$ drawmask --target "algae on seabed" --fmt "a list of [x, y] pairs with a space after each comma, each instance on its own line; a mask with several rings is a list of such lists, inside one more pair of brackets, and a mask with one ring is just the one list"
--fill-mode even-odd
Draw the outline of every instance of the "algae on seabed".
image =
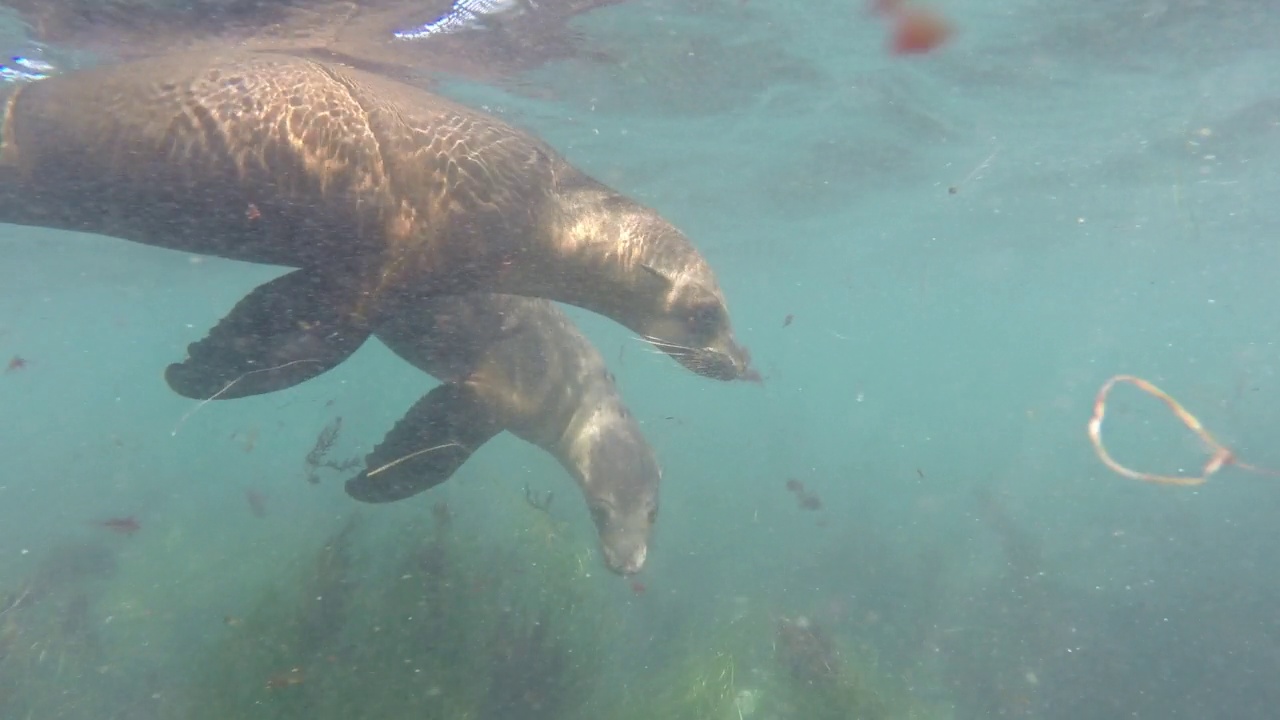
[[673, 657], [660, 664], [661, 670], [630, 688], [613, 720], [746, 720], [753, 717], [775, 720], [944, 720], [951, 716], [947, 708], [933, 707], [911, 696], [901, 685], [877, 669], [868, 651], [855, 652], [845, 640], [831, 636], [805, 617], [775, 617], [766, 612], [748, 611], [723, 622], [700, 625]]
[[122, 716], [141, 717], [157, 705], [149, 678], [136, 671], [135, 665], [147, 665], [149, 649], [140, 643], [125, 661], [112, 651], [129, 632], [132, 618], [112, 614], [108, 582], [117, 572], [117, 554], [99, 543], [74, 541], [52, 547], [40, 556], [31, 575], [14, 588], [0, 588], [0, 718], [64, 718], [101, 717], [104, 704]]
[[560, 522], [543, 512], [518, 513], [513, 533], [459, 533], [448, 506], [438, 505], [431, 519], [407, 528], [395, 542], [379, 542], [374, 555], [391, 561], [386, 572], [369, 575], [370, 559], [357, 557], [354, 525], [339, 531], [319, 552], [317, 561], [289, 575], [263, 594], [256, 610], [228, 629], [228, 637], [204, 663], [186, 718], [191, 720], [237, 718], [297, 719], [418, 718], [429, 720], [703, 720], [945, 720], [949, 712], [922, 703], [876, 665], [872, 653], [854, 649], [851, 638], [827, 631], [811, 620], [751, 607], [718, 622], [689, 624], [690, 632], [645, 673], [628, 673], [625, 685], [606, 685], [607, 660], [624, 646], [614, 596], [607, 592], [611, 578], [594, 571], [599, 563]]
[[407, 717], [448, 720], [547, 720], [582, 716], [598, 690], [609, 629], [617, 627], [599, 581], [588, 578], [594, 560], [569, 541], [569, 535], [547, 514], [530, 511], [512, 536], [464, 537], [455, 531], [451, 511], [438, 504], [429, 524], [406, 529], [390, 573], [357, 582], [349, 568], [357, 566], [350, 525], [324, 545], [315, 564], [283, 577], [277, 586], [264, 592], [256, 609], [228, 629], [228, 637], [205, 663], [201, 681], [194, 686], [188, 719], [241, 717], [314, 720]]

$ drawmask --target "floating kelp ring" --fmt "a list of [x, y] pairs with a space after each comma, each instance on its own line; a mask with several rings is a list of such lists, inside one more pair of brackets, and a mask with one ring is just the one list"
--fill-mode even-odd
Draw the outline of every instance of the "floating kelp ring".
[[[1088, 425], [1089, 437], [1100, 460], [1111, 470], [1124, 477], [1147, 482], [1187, 486], [1201, 485], [1225, 466], [1233, 465], [1245, 471], [1280, 477], [1280, 472], [1258, 467], [1240, 462], [1233, 452], [1214, 438], [1203, 426], [1200, 421], [1179, 404], [1174, 398], [1144, 379], [1129, 375], [1116, 375], [1109, 379], [1098, 392], [1095, 400], [1093, 414]], [[1112, 458], [1103, 445], [1101, 434], [1107, 396], [1115, 385], [1122, 382], [1130, 384], [1164, 402], [1179, 420], [1197, 435], [1205, 444], [1210, 452], [1210, 457], [1199, 476], [1169, 476], [1138, 472], [1122, 466]]]

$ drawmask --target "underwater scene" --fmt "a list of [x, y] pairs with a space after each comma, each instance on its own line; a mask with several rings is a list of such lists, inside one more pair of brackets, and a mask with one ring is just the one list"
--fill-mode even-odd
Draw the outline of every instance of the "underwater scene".
[[1280, 711], [1280, 578], [1270, 557], [1280, 541], [1280, 316], [1280, 202], [1280, 7], [1270, 0], [1012, 0], [0, 0], [0, 586], [0, 720], [666, 720], [1271, 719]]

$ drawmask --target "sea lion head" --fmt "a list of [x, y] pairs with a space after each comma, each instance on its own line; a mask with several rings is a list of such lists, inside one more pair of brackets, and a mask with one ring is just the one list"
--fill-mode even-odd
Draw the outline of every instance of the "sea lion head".
[[675, 263], [642, 264], [641, 269], [662, 279], [669, 286], [661, 295], [655, 311], [638, 317], [635, 328], [643, 338], [687, 368], [702, 376], [724, 381], [739, 380], [759, 381], [761, 376], [751, 367], [749, 350], [736, 341], [724, 296], [708, 264], [700, 254], [692, 252]]
[[593, 180], [564, 163], [556, 166], [558, 221], [553, 233], [562, 263], [552, 273], [540, 268], [538, 280], [550, 285], [533, 288], [549, 297], [590, 309], [618, 321], [695, 373], [718, 380], [759, 380], [759, 375], [751, 368], [748, 350], [736, 342], [724, 294], [709, 264], [684, 233], [655, 211]]
[[643, 436], [637, 423], [626, 408], [607, 408], [596, 414], [583, 433], [588, 437], [586, 451], [578, 470], [580, 482], [596, 527], [607, 566], [616, 573], [629, 575], [639, 572], [645, 564], [651, 532], [656, 521], [661, 470], [652, 449]]

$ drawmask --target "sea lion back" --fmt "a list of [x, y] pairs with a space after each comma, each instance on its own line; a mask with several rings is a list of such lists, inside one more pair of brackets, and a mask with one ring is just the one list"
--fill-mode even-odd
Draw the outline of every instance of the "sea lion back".
[[553, 172], [551, 155], [539, 143], [500, 122], [416, 88], [361, 72], [278, 53], [186, 54], [78, 72], [23, 87], [6, 102], [2, 155], [6, 165], [0, 220], [96, 232], [176, 249], [300, 267], [389, 252], [426, 252], [421, 262], [431, 262], [430, 247], [455, 242], [454, 252], [489, 254], [495, 247], [466, 243], [465, 233], [507, 234], [528, 224]]

